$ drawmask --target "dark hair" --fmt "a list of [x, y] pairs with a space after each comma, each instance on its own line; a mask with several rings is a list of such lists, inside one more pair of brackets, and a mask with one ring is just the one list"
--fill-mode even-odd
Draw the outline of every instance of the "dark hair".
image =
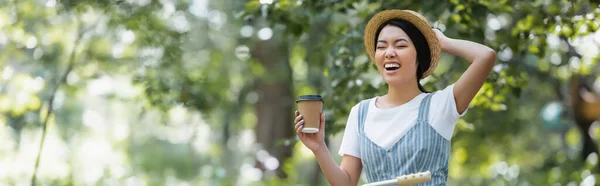
[[[419, 81], [423, 76], [430, 66], [431, 60], [430, 50], [427, 41], [423, 35], [412, 23], [402, 20], [396, 19], [392, 19], [380, 25], [376, 33], [375, 43], [377, 43], [378, 38], [381, 31], [385, 26], [390, 25], [398, 27], [402, 29], [410, 38], [417, 52], [417, 58], [418, 64], [417, 71], [416, 76], [417, 74], [417, 81], [418, 87], [421, 92], [427, 92], [420, 83]], [[376, 45], [374, 49], [376, 49]]]

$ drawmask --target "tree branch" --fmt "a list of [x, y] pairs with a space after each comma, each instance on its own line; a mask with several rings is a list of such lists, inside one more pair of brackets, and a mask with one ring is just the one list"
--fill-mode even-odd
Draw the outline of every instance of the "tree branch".
[[57, 91], [63, 83], [66, 83], [67, 78], [69, 74], [72, 70], [74, 65], [75, 59], [75, 51], [80, 43], [81, 37], [78, 37], [75, 41], [75, 43], [70, 55], [68, 65], [66, 70], [61, 77], [52, 91], [51, 95], [48, 102], [48, 108], [44, 120], [42, 124], [42, 137], [40, 143], [33, 174], [31, 181], [31, 185], [34, 186], [36, 181], [37, 171], [39, 166], [40, 160], [42, 154], [43, 146], [46, 137], [47, 131], [47, 125], [48, 121], [51, 116], [53, 109], [53, 105], [55, 97]]
[[66, 83], [68, 76], [73, 69], [75, 61], [76, 55], [76, 51], [81, 43], [85, 33], [92, 30], [99, 24], [103, 17], [109, 9], [107, 8], [100, 14], [101, 16], [94, 22], [98, 23], [86, 28], [80, 28], [76, 38], [68, 60], [68, 65], [66, 71], [64, 72], [52, 91], [48, 101], [48, 109], [46, 115], [42, 124], [42, 137], [40, 143], [39, 148], [34, 167], [33, 174], [31, 180], [31, 186], [36, 186], [37, 170], [38, 170], [41, 157], [43, 149], [43, 145], [47, 134], [47, 124], [50, 117], [53, 112], [53, 106], [54, 100], [56, 96], [56, 93], [62, 84]]

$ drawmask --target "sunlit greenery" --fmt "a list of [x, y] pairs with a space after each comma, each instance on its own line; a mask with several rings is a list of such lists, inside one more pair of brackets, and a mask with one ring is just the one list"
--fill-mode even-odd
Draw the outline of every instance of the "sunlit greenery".
[[[337, 150], [350, 108], [361, 100], [385, 93], [386, 88], [364, 50], [362, 33], [369, 18], [378, 11], [386, 9], [410, 9], [420, 12], [449, 37], [471, 40], [490, 46], [498, 52], [496, 66], [464, 117], [459, 120], [453, 138], [448, 185], [594, 185], [600, 177], [598, 156], [596, 143], [600, 134], [600, 122], [581, 123], [582, 115], [599, 117], [600, 109], [600, 30], [600, 7], [595, 1], [579, 0], [498, 0], [403, 1], [347, 0], [188, 0], [180, 1], [158, 0], [0, 0], [0, 165], [0, 185], [49, 185], [328, 185], [320, 172], [312, 153], [297, 140], [293, 130], [294, 99], [301, 94], [321, 94], [325, 99], [327, 142], [334, 158], [339, 161]], [[468, 66], [467, 62], [449, 55], [442, 55], [438, 69], [422, 82], [428, 91], [439, 90], [453, 83]], [[588, 95], [578, 90], [585, 86]]]

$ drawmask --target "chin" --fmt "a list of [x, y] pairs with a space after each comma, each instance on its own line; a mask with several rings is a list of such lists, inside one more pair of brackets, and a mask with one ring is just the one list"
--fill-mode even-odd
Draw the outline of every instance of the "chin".
[[409, 82], [410, 78], [404, 77], [399, 77], [395, 76], [397, 77], [385, 77], [383, 78], [385, 82], [389, 85], [393, 85], [392, 86], [396, 85], [400, 85], [407, 84]]

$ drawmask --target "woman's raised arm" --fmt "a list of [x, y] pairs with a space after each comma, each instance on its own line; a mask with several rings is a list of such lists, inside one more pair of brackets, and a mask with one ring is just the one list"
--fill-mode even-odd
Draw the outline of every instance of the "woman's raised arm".
[[449, 38], [444, 35], [441, 31], [435, 30], [441, 45], [442, 51], [454, 55], [458, 56], [466, 60], [471, 64], [468, 68], [454, 84], [453, 92], [456, 103], [457, 110], [459, 113], [463, 113], [482, 86], [494, 65], [496, 58], [496, 54], [494, 50], [484, 45], [469, 41]]

